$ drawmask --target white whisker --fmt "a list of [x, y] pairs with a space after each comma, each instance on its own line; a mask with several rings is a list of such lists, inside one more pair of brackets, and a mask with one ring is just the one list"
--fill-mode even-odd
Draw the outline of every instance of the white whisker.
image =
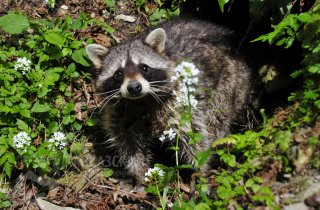
[[114, 93], [104, 99], [100, 104], [101, 104], [105, 101], [106, 101], [101, 108], [99, 112], [99, 115], [103, 109], [108, 102], [113, 98], [119, 97], [116, 95], [120, 93], [120, 91], [118, 91]]
[[152, 90], [150, 90], [150, 94], [155, 98], [157, 102], [163, 104], [164, 105], [163, 101], [162, 101], [156, 93]]
[[164, 80], [154, 81], [148, 82], [151, 84], [165, 82], [171, 82], [171, 80], [169, 79]]
[[113, 90], [101, 93], [96, 93], [93, 95], [100, 95], [116, 92], [114, 91], [118, 91], [121, 89], [119, 88], [114, 90]]
[[157, 88], [161, 88], [171, 90], [173, 89], [170, 87], [169, 87], [158, 85], [151, 84], [150, 86], [153, 87]]

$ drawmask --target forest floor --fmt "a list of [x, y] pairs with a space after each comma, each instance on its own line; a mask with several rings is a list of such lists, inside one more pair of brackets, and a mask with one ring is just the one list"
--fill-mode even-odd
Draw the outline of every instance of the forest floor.
[[[28, 209], [32, 210], [41, 209], [59, 209], [58, 206], [62, 207], [66, 206], [76, 208], [92, 210], [117, 209], [154, 209], [159, 205], [156, 197], [141, 191], [134, 191], [128, 186], [120, 186], [119, 180], [112, 178], [105, 178], [102, 173], [102, 166], [103, 162], [99, 162], [93, 151], [93, 143], [86, 143], [84, 155], [74, 160], [70, 169], [64, 173], [62, 177], [56, 180], [47, 176], [41, 177], [29, 171], [19, 176], [10, 187], [10, 193], [12, 205], [11, 209]], [[131, 36], [143, 30], [150, 25], [147, 15], [142, 12], [138, 12], [135, 5], [135, 1], [129, 1], [121, 0], [117, 3], [117, 7], [113, 13], [108, 12], [105, 8], [103, 1], [93, 1], [65, 0], [58, 1], [54, 8], [50, 9], [40, 0], [19, 1], [3, 0], [0, 3], [0, 17], [11, 10], [18, 11], [22, 11], [31, 18], [41, 18], [48, 19], [57, 17], [62, 18], [68, 15], [74, 18], [78, 17], [80, 11], [84, 11], [90, 16], [105, 21], [116, 30], [112, 37], [93, 31], [92, 33], [88, 32], [88, 36], [92, 37], [95, 43], [101, 44], [107, 47], [115, 43], [125, 41]], [[319, 171], [313, 170], [305, 170], [302, 166], [300, 171], [296, 173], [286, 174], [279, 174], [280, 169], [276, 162], [272, 162], [267, 169], [262, 171], [260, 175], [265, 179], [269, 180], [268, 184], [276, 196], [277, 202], [283, 205], [286, 210], [320, 209], [320, 175]], [[306, 141], [311, 131], [320, 137], [320, 120], [318, 120], [314, 127], [305, 127], [301, 134], [296, 134], [295, 139], [297, 143], [297, 148], [302, 154], [304, 150], [300, 143]], [[185, 199], [189, 199], [192, 194], [188, 183], [181, 183], [181, 190]], [[277, 113], [275, 122], [279, 123], [286, 117], [288, 110], [285, 109]], [[131, 22], [126, 21], [118, 15], [126, 15], [135, 20]], [[87, 98], [86, 94], [92, 94], [92, 92], [83, 91], [79, 97]], [[255, 209], [268, 209], [268, 207], [261, 206]], [[296, 164], [305, 164], [306, 160], [300, 159], [301, 163]], [[94, 98], [94, 95], [88, 98]]]

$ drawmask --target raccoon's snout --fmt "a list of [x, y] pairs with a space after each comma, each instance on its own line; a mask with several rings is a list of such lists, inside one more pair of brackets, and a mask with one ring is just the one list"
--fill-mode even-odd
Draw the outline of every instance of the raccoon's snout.
[[141, 92], [142, 90], [142, 86], [140, 82], [136, 80], [131, 80], [128, 84], [127, 89], [130, 95], [134, 96], [138, 96]]

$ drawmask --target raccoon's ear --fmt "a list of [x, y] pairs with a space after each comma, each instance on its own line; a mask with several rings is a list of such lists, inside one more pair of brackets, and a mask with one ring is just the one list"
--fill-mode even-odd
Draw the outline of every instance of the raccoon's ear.
[[147, 44], [159, 53], [162, 53], [164, 50], [165, 48], [166, 36], [167, 38], [165, 30], [161, 28], [157, 28], [149, 33], [145, 40], [146, 45]]
[[95, 67], [100, 68], [102, 65], [102, 61], [103, 57], [107, 54], [108, 50], [104, 46], [96, 44], [90, 44], [86, 47], [86, 51], [88, 55], [88, 56], [95, 66]]

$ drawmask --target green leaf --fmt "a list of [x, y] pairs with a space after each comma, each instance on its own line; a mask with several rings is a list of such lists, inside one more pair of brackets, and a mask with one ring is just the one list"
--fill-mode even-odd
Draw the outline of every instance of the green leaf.
[[8, 177], [11, 177], [12, 171], [13, 166], [14, 168], [13, 164], [11, 164], [8, 162], [7, 161], [4, 165], [4, 170]]
[[7, 152], [8, 146], [4, 145], [1, 145], [0, 148], [0, 157]]
[[109, 168], [104, 168], [103, 171], [103, 175], [107, 178], [112, 176], [113, 174], [113, 170]]
[[71, 156], [67, 151], [67, 149], [63, 149], [62, 154], [61, 166], [60, 168], [62, 169], [69, 165], [71, 162]]
[[96, 124], [98, 120], [95, 118], [91, 118], [86, 122], [88, 126], [92, 126], [96, 125]]
[[150, 16], [150, 20], [152, 21], [156, 21], [163, 18], [167, 18], [167, 11], [164, 9], [159, 9], [159, 8]]
[[30, 110], [20, 110], [21, 117], [22, 116], [28, 118], [30, 118], [31, 114]]
[[44, 86], [54, 85], [56, 81], [58, 81], [60, 77], [61, 76], [57, 73], [56, 72], [56, 68], [52, 69], [48, 69], [50, 70], [46, 71], [46, 73], [44, 81]]
[[72, 124], [74, 128], [78, 131], [80, 131], [82, 127], [82, 125], [77, 122], [75, 122]]
[[144, 4], [145, 4], [145, 0], [136, 0], [136, 4], [139, 8], [140, 7]]
[[50, 43], [58, 46], [61, 47], [63, 46], [66, 40], [64, 36], [63, 37], [60, 33], [52, 31], [50, 32], [49, 32], [44, 36], [47, 42], [48, 41]]
[[116, 3], [115, 0], [103, 0], [103, 1], [109, 9], [112, 13], [115, 9], [115, 7]]
[[82, 153], [83, 149], [83, 145], [79, 142], [76, 142], [72, 144], [70, 149], [71, 153], [78, 155], [80, 155]]
[[224, 8], [225, 4], [226, 4], [230, 1], [228, 0], [218, 0], [218, 3], [222, 13], [224, 12]]
[[191, 122], [192, 121], [192, 117], [191, 113], [184, 113], [181, 118], [180, 120], [180, 124], [181, 126], [186, 124], [187, 123]]
[[83, 54], [82, 50], [77, 50], [72, 54], [71, 58], [76, 62], [86, 67], [89, 67], [90, 65], [84, 57]]
[[190, 145], [197, 143], [202, 141], [202, 137], [201, 133], [197, 133], [191, 132], [192, 133], [188, 134], [190, 137], [191, 138], [189, 142]]
[[38, 102], [36, 102], [33, 106], [31, 110], [33, 112], [39, 113], [46, 112], [50, 110], [50, 106], [47, 104], [41, 104]]
[[59, 124], [56, 122], [50, 122], [50, 123], [47, 129], [48, 129], [48, 133], [51, 134], [58, 131], [59, 129]]
[[203, 166], [212, 154], [213, 153], [212, 150], [208, 149], [210, 150], [203, 151], [196, 153], [195, 157], [194, 158], [196, 167], [200, 167]]
[[79, 19], [77, 19], [72, 23], [70, 27], [72, 28], [70, 29], [76, 30], [80, 29], [82, 25], [82, 21], [79, 17]]
[[28, 28], [29, 28], [29, 22], [27, 18], [20, 14], [10, 13], [1, 17], [0, 18], [0, 26], [2, 29], [10, 34], [19, 34], [21, 33]]
[[0, 166], [2, 166], [7, 160], [9, 156], [9, 154], [7, 153], [3, 155], [0, 159]]
[[28, 125], [23, 121], [19, 119], [17, 119], [17, 123], [16, 123], [19, 129], [23, 130], [24, 131], [28, 131], [29, 129]]
[[299, 13], [298, 19], [302, 22], [307, 23], [311, 23], [315, 21], [312, 16], [311, 14], [307, 13], [301, 13], [300, 15]]
[[288, 131], [279, 131], [275, 133], [275, 137], [276, 141], [278, 144], [281, 151], [283, 152], [287, 151], [290, 145], [290, 143], [292, 139], [292, 134], [290, 130], [286, 130]]
[[74, 121], [74, 117], [73, 117], [69, 115], [65, 115], [67, 116], [63, 117], [62, 123], [66, 125], [73, 122]]
[[68, 103], [64, 108], [64, 109], [62, 113], [66, 115], [73, 111], [73, 110], [75, 106], [73, 103]]
[[63, 56], [66, 56], [71, 54], [72, 52], [73, 51], [69, 48], [63, 48], [62, 51], [61, 51]]
[[82, 42], [80, 41], [74, 40], [76, 41], [72, 41], [70, 45], [70, 48], [76, 49], [80, 47], [82, 44]]

